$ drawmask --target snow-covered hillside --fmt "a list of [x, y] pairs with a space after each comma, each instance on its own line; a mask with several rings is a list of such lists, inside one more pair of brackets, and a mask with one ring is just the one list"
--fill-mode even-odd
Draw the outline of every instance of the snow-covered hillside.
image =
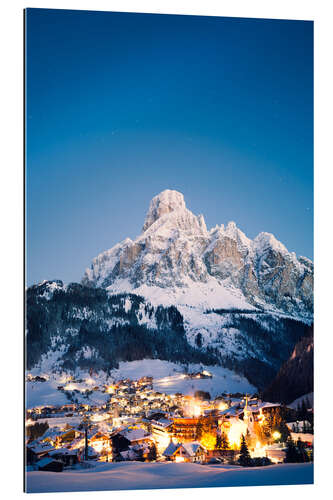
[[305, 402], [309, 402], [309, 403], [313, 409], [314, 401], [314, 394], [312, 391], [311, 393], [305, 394], [298, 398], [288, 405], [289, 407], [294, 409], [296, 410], [297, 408], [302, 406], [303, 401]]
[[[63, 405], [71, 402], [73, 397], [77, 402], [97, 405], [104, 404], [109, 398], [109, 394], [104, 392], [104, 386], [121, 379], [127, 379], [136, 380], [144, 376], [153, 376], [153, 389], [166, 394], [182, 393], [194, 395], [196, 390], [208, 391], [213, 399], [224, 392], [237, 393], [256, 393], [256, 388], [244, 377], [231, 370], [218, 366], [208, 366], [200, 364], [193, 364], [187, 365], [156, 359], [147, 359], [129, 362], [119, 362], [119, 369], [113, 369], [107, 375], [105, 371], [96, 372], [92, 376], [88, 371], [76, 370], [76, 378], [83, 382], [72, 382], [68, 374], [63, 372], [57, 373], [52, 373], [52, 365], [41, 364], [28, 372], [33, 376], [40, 375], [46, 378], [45, 382], [27, 381], [26, 386], [26, 408], [51, 405]], [[190, 372], [196, 372], [200, 370], [206, 370], [212, 374], [212, 378], [204, 379], [190, 379], [185, 376], [186, 369]], [[98, 387], [98, 390], [91, 391], [92, 387]], [[58, 386], [63, 386], [65, 390], [59, 390]]]
[[66, 371], [74, 373], [79, 370], [110, 371], [117, 367], [119, 362], [149, 359], [157, 359], [184, 364], [198, 363], [221, 366], [245, 376], [255, 387], [262, 388], [273, 378], [283, 361], [288, 358], [295, 344], [304, 335], [306, 324], [282, 315], [251, 309], [205, 309], [188, 305], [156, 306], [139, 296], [130, 293], [114, 295], [103, 289], [74, 284], [65, 285], [60, 281], [43, 283], [27, 289], [27, 368], [47, 374]]
[[[58, 473], [33, 471], [27, 473], [27, 489], [28, 493], [47, 492], [118, 490], [130, 490], [172, 488], [191, 488], [243, 486], [313, 484], [313, 464], [285, 464], [262, 467], [245, 468], [240, 466], [222, 465], [203, 465], [192, 463], [157, 463], [121, 462], [119, 463], [98, 463], [95, 468], [67, 471]], [[126, 473], [126, 481], [123, 480]]]
[[230, 370], [219, 366], [208, 366], [196, 364], [187, 365], [188, 372], [195, 372], [201, 370], [206, 370], [212, 374], [212, 378], [206, 379], [191, 379], [185, 378], [183, 365], [160, 360], [149, 360], [151, 359], [128, 362], [121, 362], [118, 369], [112, 371], [112, 376], [116, 379], [126, 378], [135, 379], [148, 375], [154, 376], [153, 385], [155, 390], [163, 393], [170, 394], [180, 393], [194, 395], [195, 391], [200, 390], [209, 392], [213, 399], [224, 392], [237, 393], [254, 393], [257, 389], [248, 382], [245, 378]]

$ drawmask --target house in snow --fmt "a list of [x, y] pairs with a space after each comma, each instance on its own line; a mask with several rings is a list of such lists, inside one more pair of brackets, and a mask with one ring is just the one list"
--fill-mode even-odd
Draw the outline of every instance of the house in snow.
[[159, 450], [162, 451], [168, 443], [170, 439], [170, 434], [172, 434], [172, 427], [173, 421], [165, 418], [162, 418], [157, 421], [152, 419], [150, 422], [151, 432], [156, 444], [157, 444]]
[[36, 466], [39, 471], [61, 472], [62, 472], [64, 466], [63, 462], [55, 459], [51, 457], [44, 457], [36, 463]]
[[65, 448], [60, 448], [52, 451], [48, 454], [50, 457], [54, 459], [62, 462], [64, 466], [70, 466], [74, 465], [78, 463], [78, 450], [72, 450]]
[[37, 462], [42, 458], [47, 455], [52, 451], [56, 449], [51, 445], [47, 443], [44, 443], [34, 442], [32, 443], [26, 447], [26, 457], [27, 463], [28, 465], [33, 464]]
[[168, 460], [176, 462], [201, 462], [205, 461], [207, 453], [206, 449], [203, 445], [196, 441], [189, 442], [185, 443], [175, 443], [171, 440], [169, 444], [163, 453], [163, 456]]
[[149, 452], [149, 445], [144, 442], [142, 443], [131, 446], [126, 450], [119, 453], [120, 454], [116, 457], [116, 461], [143, 461], [147, 460]]
[[119, 434], [120, 434], [129, 441], [131, 445], [146, 443], [151, 442], [152, 440], [152, 436], [148, 433], [143, 428], [134, 426], [132, 427], [130, 426], [120, 431]]

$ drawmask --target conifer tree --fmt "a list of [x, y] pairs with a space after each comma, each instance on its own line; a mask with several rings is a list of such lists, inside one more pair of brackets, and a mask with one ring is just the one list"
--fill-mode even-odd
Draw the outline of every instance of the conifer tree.
[[247, 446], [250, 448], [254, 447], [256, 439], [254, 437], [250, 432], [249, 429], [247, 429], [245, 438], [246, 440]]
[[307, 453], [305, 443], [300, 440], [302, 439], [298, 438], [297, 444], [296, 444], [299, 457], [299, 462], [307, 462], [309, 461], [309, 457]]
[[39, 438], [40, 437], [46, 432], [49, 427], [49, 426], [47, 422], [43, 423], [36, 422], [36, 423], [26, 428], [26, 435], [29, 439], [29, 441], [32, 441]]
[[304, 399], [303, 399], [301, 404], [300, 411], [300, 420], [306, 420], [308, 416], [308, 413], [306, 404]]
[[209, 433], [213, 431], [215, 426], [214, 423], [214, 419], [212, 415], [207, 416], [209, 417], [203, 417], [202, 419], [203, 425], [203, 431]]
[[217, 449], [226, 450], [230, 449], [230, 445], [226, 434], [224, 431], [220, 434], [221, 433], [217, 433], [216, 440], [216, 447]]
[[151, 461], [155, 461], [157, 457], [157, 451], [155, 443], [152, 443], [149, 449], [148, 456], [148, 460]]
[[240, 465], [245, 466], [249, 466], [251, 463], [251, 459], [246, 442], [244, 435], [242, 435], [241, 442], [240, 455], [239, 460], [238, 460]]
[[286, 463], [295, 463], [299, 462], [299, 454], [293, 440], [292, 440], [290, 436], [287, 440], [287, 448], [285, 460]]
[[222, 432], [221, 439], [221, 449], [226, 450], [230, 449], [230, 446], [228, 438], [225, 432]]
[[196, 427], [196, 439], [199, 440], [199, 442], [203, 435], [206, 430], [204, 423], [204, 417], [200, 416]]
[[273, 415], [271, 429], [271, 433], [275, 432], [276, 431], [280, 433], [281, 437], [278, 441], [285, 442], [286, 442], [290, 434], [290, 432], [283, 417], [282, 411], [278, 408], [277, 408], [274, 413]]

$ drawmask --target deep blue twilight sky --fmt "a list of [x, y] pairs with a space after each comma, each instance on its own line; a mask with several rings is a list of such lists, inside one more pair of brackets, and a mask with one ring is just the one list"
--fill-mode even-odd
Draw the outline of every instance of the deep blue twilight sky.
[[26, 55], [27, 237], [27, 283], [31, 284], [46, 279], [58, 278], [66, 282], [80, 280], [92, 258], [128, 236], [133, 238], [140, 233], [150, 199], [165, 188], [183, 191], [188, 208], [196, 214], [203, 213], [208, 227], [233, 220], [251, 238], [261, 231], [271, 232], [293, 252], [313, 258], [313, 22], [243, 19], [28, 9], [26, 20]]

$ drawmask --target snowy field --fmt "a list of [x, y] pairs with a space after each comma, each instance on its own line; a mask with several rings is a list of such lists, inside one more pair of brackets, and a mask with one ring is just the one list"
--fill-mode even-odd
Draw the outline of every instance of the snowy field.
[[57, 390], [57, 385], [60, 385], [54, 380], [50, 381], [42, 382], [26, 382], [26, 408], [32, 408], [40, 406], [55, 405], [59, 405], [59, 406], [67, 404], [70, 402], [65, 394]]
[[215, 465], [203, 465], [187, 463], [154, 463], [125, 462], [121, 463], [98, 463], [95, 468], [76, 471], [69, 471], [58, 473], [33, 471], [27, 473], [27, 491], [31, 493], [36, 492], [49, 492], [117, 490], [172, 488], [183, 488], [245, 486], [313, 484], [313, 464], [285, 464], [255, 468], [244, 468], [235, 466]]
[[[26, 382], [26, 408], [32, 408], [40, 406], [46, 406], [50, 405], [55, 406], [62, 406], [71, 403], [70, 399], [66, 397], [65, 393], [57, 390], [57, 386], [61, 383], [58, 376], [54, 375], [50, 380], [43, 382]], [[104, 404], [109, 397], [109, 395], [96, 390], [88, 399], [82, 393], [75, 394], [76, 399], [81, 403], [100, 405]], [[87, 384], [86, 389], [92, 389]], [[98, 380], [96, 382], [98, 385]]]
[[76, 416], [74, 417], [54, 417], [38, 419], [38, 423], [43, 423], [47, 422], [50, 428], [56, 427], [63, 428], [64, 428], [67, 424], [71, 426], [75, 426], [79, 425], [82, 421], [82, 417], [80, 416]]
[[[184, 378], [184, 366], [167, 361], [146, 359], [138, 361], [126, 362], [121, 362], [118, 369], [112, 371], [112, 376], [108, 378], [103, 371], [91, 377], [87, 372], [78, 372], [78, 378], [88, 379], [89, 383], [74, 384], [76, 388], [83, 391], [95, 385], [101, 387], [105, 384], [124, 378], [137, 379], [143, 376], [150, 376], [154, 377], [153, 386], [156, 391], [168, 394], [180, 393], [193, 395], [196, 390], [208, 391], [212, 399], [224, 392], [256, 393], [256, 388], [249, 383], [247, 379], [230, 370], [218, 366], [188, 365], [189, 372], [196, 372], [204, 368], [214, 376], [210, 379], [192, 379]], [[71, 402], [64, 392], [57, 390], [58, 385], [64, 384], [64, 374], [53, 374], [46, 382], [26, 382], [26, 408], [51, 405], [63, 405]], [[109, 395], [100, 391], [94, 391], [87, 399], [82, 392], [75, 393], [75, 397], [79, 402], [97, 405], [102, 405], [109, 399]]]
[[160, 360], [140, 360], [142, 361], [122, 362], [119, 365], [119, 369], [113, 371], [113, 375], [116, 379], [127, 378], [135, 379], [147, 375], [151, 375], [154, 379], [153, 384], [154, 390], [168, 394], [172, 394], [179, 392], [186, 394], [193, 395], [196, 390], [208, 391], [212, 399], [224, 392], [237, 393], [235, 392], [247, 393], [252, 393], [256, 392], [256, 388], [249, 383], [247, 379], [226, 368], [215, 366], [206, 366], [197, 364], [189, 365], [189, 372], [196, 372], [202, 369], [209, 371], [214, 376], [210, 379], [189, 379], [183, 377], [184, 371], [182, 365]]

